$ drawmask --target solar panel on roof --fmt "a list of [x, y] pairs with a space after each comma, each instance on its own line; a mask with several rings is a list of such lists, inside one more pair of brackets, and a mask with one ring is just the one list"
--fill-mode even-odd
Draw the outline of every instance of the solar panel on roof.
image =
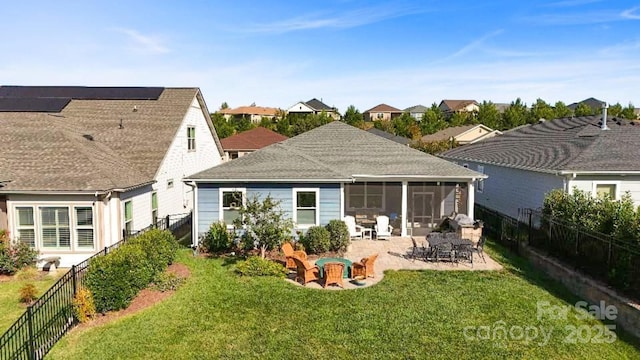
[[157, 100], [163, 91], [163, 87], [93, 87], [71, 86], [0, 86], [0, 97], [35, 98], [68, 98], [80, 100]]
[[69, 98], [29, 98], [21, 97], [23, 98], [9, 97], [0, 97], [0, 112], [59, 112], [72, 100]]

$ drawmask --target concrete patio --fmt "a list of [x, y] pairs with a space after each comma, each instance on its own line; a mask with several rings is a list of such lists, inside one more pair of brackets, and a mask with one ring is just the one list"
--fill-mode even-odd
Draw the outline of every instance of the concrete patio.
[[[376, 284], [383, 278], [385, 270], [431, 270], [454, 271], [475, 271], [498, 270], [503, 269], [501, 265], [492, 259], [485, 253], [484, 256], [486, 263], [476, 254], [473, 255], [473, 266], [467, 262], [454, 263], [444, 262], [429, 262], [418, 259], [414, 260], [410, 258], [413, 246], [410, 237], [392, 237], [387, 240], [357, 240], [352, 242], [350, 247], [343, 257], [354, 262], [360, 261], [363, 258], [377, 253], [378, 257], [375, 263], [375, 278], [368, 278], [365, 285], [359, 286], [350, 282], [350, 279], [344, 279], [344, 289], [352, 289], [368, 287]], [[318, 282], [310, 282], [305, 286], [309, 288], [323, 289], [321, 280]], [[425, 237], [415, 237], [419, 246], [427, 244]], [[326, 289], [342, 289], [337, 286], [331, 286]], [[293, 275], [288, 279], [293, 282]]]

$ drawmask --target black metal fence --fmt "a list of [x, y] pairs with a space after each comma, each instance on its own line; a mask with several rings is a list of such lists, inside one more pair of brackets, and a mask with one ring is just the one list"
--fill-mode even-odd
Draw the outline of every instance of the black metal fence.
[[104, 249], [80, 263], [75, 265], [37, 300], [27, 308], [26, 312], [0, 337], [0, 359], [42, 359], [61, 337], [77, 324], [73, 314], [73, 307], [72, 302], [78, 290], [83, 284], [84, 275], [90, 266], [92, 259], [99, 256], [104, 256], [124, 243], [128, 239], [154, 228], [171, 231], [175, 234], [190, 226], [192, 219], [191, 213], [167, 216], [157, 223], [132, 234], [126, 234], [122, 240]]
[[609, 235], [596, 232], [575, 224], [565, 222], [533, 209], [520, 209], [518, 220], [489, 209], [476, 205], [476, 218], [483, 220], [485, 224], [485, 229], [499, 242], [516, 251], [524, 244], [537, 249], [548, 255], [553, 257], [581, 272], [606, 283], [622, 293], [636, 299], [640, 299], [640, 243], [622, 239], [618, 239]]

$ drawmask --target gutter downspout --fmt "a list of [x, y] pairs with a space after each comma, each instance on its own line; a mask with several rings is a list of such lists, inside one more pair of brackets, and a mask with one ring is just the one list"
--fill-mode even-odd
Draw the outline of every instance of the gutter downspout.
[[198, 189], [197, 184], [193, 181], [188, 182], [183, 182], [188, 186], [192, 188], [193, 199], [193, 203], [192, 226], [192, 244], [191, 246], [194, 251], [195, 252], [199, 244], [198, 231], [198, 204], [197, 200], [198, 196], [197, 195]]

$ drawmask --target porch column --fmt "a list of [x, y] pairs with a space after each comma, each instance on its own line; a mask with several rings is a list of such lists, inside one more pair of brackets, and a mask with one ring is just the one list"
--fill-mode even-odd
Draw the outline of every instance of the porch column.
[[340, 220], [344, 219], [345, 215], [345, 192], [344, 183], [340, 183]]
[[199, 217], [198, 214], [199, 210], [198, 199], [198, 188], [197, 184], [194, 184], [192, 190], [193, 201], [192, 224], [192, 246], [199, 246], [198, 225], [198, 221]]
[[401, 214], [401, 220], [402, 218], [401, 225], [401, 236], [406, 237], [407, 235], [407, 220], [408, 213], [407, 209], [408, 199], [407, 200], [408, 194], [408, 182], [403, 180], [402, 185], [402, 191]]
[[468, 181], [467, 208], [467, 214], [470, 218], [475, 220], [474, 217], [474, 212], [475, 194], [475, 190], [474, 181], [470, 181], [469, 183]]

